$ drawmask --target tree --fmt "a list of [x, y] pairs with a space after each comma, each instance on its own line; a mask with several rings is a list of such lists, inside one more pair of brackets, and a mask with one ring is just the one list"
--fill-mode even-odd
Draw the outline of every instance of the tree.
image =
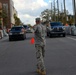
[[26, 24], [31, 28], [32, 28], [32, 25], [30, 24]]
[[[69, 21], [66, 21], [67, 19], [65, 19], [68, 14], [69, 16], [69, 13], [67, 9], [66, 11], [66, 15], [65, 17], [65, 13], [61, 11], [58, 12], [60, 13], [56, 12], [59, 11], [55, 8], [51, 10], [47, 9], [46, 9], [43, 11], [41, 13], [42, 18], [48, 20], [50, 16], [52, 20], [50, 21], [58, 21], [63, 23], [64, 24], [68, 23], [69, 24], [75, 23], [74, 22], [74, 17], [71, 16], [75, 16], [73, 15], [70, 16], [73, 17], [67, 20]], [[52, 10], [52, 15], [51, 13]], [[59, 17], [58, 15], [59, 13]]]
[[[45, 9], [45, 10], [41, 12], [41, 16], [47, 20], [49, 20], [50, 16], [52, 21], [57, 21], [57, 14], [58, 16], [57, 10], [58, 12], [57, 8], [54, 7], [54, 8], [50, 10], [51, 9]], [[52, 12], [52, 13], [51, 14], [51, 12]]]
[[14, 14], [15, 24], [16, 25], [18, 25], [22, 24], [21, 19], [20, 21], [20, 17], [19, 19], [16, 14]]
[[47, 9], [42, 12], [41, 13], [42, 18], [48, 20], [49, 20], [49, 19], [51, 16], [51, 11], [48, 9]]
[[0, 17], [0, 28], [2, 24], [1, 18], [2, 20], [3, 18], [3, 26], [6, 26], [8, 21], [7, 20], [7, 13], [2, 9], [1, 8]]

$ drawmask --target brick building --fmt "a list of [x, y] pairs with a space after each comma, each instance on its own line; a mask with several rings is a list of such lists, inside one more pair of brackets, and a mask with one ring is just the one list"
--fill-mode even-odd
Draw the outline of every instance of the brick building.
[[3, 26], [3, 19], [1, 13], [2, 15], [2, 3], [0, 1], [0, 30]]
[[[15, 14], [17, 14], [17, 12], [14, 7], [14, 4], [12, 0], [0, 0], [0, 1], [2, 4], [2, 12], [5, 16], [4, 15], [3, 22], [3, 26], [7, 27], [5, 28], [10, 28], [15, 24], [14, 15]], [[5, 13], [3, 13], [3, 12], [4, 12]]]

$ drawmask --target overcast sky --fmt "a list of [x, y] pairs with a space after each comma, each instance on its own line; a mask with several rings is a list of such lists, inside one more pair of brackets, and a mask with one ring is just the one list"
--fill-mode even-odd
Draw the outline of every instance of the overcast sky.
[[[30, 24], [34, 25], [35, 21], [34, 21], [36, 17], [40, 16], [41, 12], [46, 9], [50, 9], [51, 8], [50, 3], [51, 5], [50, 1], [52, 2], [55, 0], [50, 0], [51, 1], [48, 0], [13, 0], [14, 4], [15, 7], [18, 13], [18, 15], [22, 22], [26, 24]], [[66, 9], [69, 10], [70, 14], [73, 14], [73, 11], [72, 0], [65, 0], [66, 2]], [[59, 0], [59, 4], [60, 3], [59, 5], [62, 6], [60, 5], [62, 2], [63, 4], [63, 0]]]

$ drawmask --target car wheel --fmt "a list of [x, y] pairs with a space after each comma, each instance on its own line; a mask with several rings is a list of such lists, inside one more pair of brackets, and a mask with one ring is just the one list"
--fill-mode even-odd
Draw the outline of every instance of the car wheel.
[[26, 36], [25, 34], [25, 38], [26, 40]]
[[50, 39], [52, 36], [50, 33], [49, 35]]
[[62, 34], [58, 34], [59, 38], [61, 35]]
[[9, 38], [9, 41], [12, 41], [12, 38]]
[[67, 35], [63, 34], [63, 38], [64, 37]]
[[22, 39], [23, 40], [26, 38], [23, 36]]
[[49, 34], [47, 31], [47, 36], [48, 38]]
[[25, 36], [23, 34], [22, 40], [26, 39], [25, 38]]

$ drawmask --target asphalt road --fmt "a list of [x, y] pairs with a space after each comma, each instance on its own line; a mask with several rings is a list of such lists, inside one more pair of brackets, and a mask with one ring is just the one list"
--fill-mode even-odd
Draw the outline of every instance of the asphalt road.
[[[39, 75], [36, 72], [36, 62], [37, 62], [36, 60], [35, 49], [34, 45], [32, 45], [30, 44], [30, 40], [33, 36], [33, 34], [27, 34], [27, 39], [23, 40], [19, 40], [15, 41], [15, 40], [10, 42], [8, 41], [8, 37], [4, 38], [1, 40], [0, 41], [0, 75]], [[76, 36], [68, 36], [66, 37], [60, 37], [46, 38], [46, 48], [45, 63], [47, 74], [48, 75], [76, 75]]]

